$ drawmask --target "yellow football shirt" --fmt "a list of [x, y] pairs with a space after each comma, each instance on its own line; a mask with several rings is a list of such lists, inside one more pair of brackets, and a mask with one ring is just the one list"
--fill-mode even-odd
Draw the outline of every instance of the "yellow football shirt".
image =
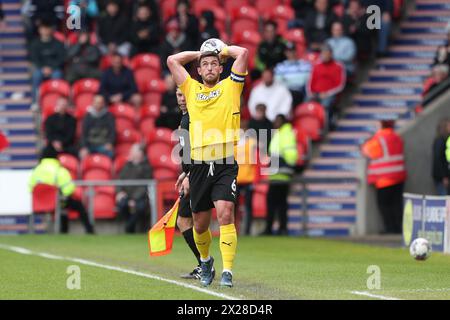
[[186, 99], [186, 103], [190, 118], [189, 130], [191, 146], [191, 156], [193, 160], [208, 161], [220, 159], [233, 156], [234, 150], [234, 144], [239, 141], [240, 118], [240, 102], [246, 74], [239, 73], [232, 70], [230, 76], [224, 79], [211, 88], [206, 87], [205, 85], [193, 79], [189, 76], [179, 87]]

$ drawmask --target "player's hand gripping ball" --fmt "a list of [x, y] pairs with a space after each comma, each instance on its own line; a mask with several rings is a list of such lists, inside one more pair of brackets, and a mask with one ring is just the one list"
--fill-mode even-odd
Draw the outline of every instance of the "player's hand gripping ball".
[[223, 48], [227, 46], [222, 40], [215, 38], [211, 38], [205, 41], [204, 41], [200, 48], [200, 52], [209, 52], [211, 51], [217, 53], [215, 54], [219, 54], [221, 63], [225, 63], [228, 57], [222, 54], [220, 54]]
[[221, 51], [226, 45], [224, 42], [219, 39], [215, 38], [211, 38], [203, 42], [202, 46], [201, 44], [200, 52], [205, 52], [212, 51], [216, 53], [217, 54], [219, 54]]

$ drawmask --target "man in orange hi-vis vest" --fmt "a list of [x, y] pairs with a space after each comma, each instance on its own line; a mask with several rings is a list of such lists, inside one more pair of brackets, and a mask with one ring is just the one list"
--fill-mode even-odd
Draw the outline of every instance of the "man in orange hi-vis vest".
[[363, 155], [369, 158], [368, 173], [368, 184], [374, 184], [377, 194], [377, 204], [383, 218], [386, 233], [401, 233], [402, 227], [403, 186], [406, 179], [406, 171], [403, 150], [403, 139], [394, 131], [395, 123], [395, 119], [386, 119], [381, 121], [381, 129], [372, 137], [362, 145], [362, 151]]

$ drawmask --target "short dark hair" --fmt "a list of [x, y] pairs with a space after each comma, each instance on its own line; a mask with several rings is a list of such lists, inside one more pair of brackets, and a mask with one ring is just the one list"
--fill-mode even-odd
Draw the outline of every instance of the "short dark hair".
[[43, 159], [49, 158], [53, 159], [57, 159], [58, 153], [54, 147], [50, 144], [49, 144], [42, 150], [40, 159], [42, 160]]
[[266, 20], [264, 23], [264, 27], [268, 26], [269, 25], [273, 26], [276, 30], [278, 26], [278, 23], [276, 21], [269, 19], [270, 20]]
[[216, 57], [218, 59], [219, 63], [220, 64], [221, 64], [219, 56], [216, 52], [212, 51], [206, 51], [202, 53], [198, 59], [198, 65], [200, 65], [202, 59], [208, 57]]

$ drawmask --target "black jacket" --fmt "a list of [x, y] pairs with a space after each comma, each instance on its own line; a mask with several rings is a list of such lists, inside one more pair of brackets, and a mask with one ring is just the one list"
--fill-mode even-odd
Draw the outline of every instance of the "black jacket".
[[271, 121], [266, 118], [262, 120], [258, 120], [251, 118], [249, 121], [248, 125], [249, 129], [254, 129], [256, 132], [258, 141], [259, 143], [259, 130], [263, 130], [261, 129], [267, 130], [267, 147], [270, 143], [271, 137], [271, 129], [273, 129], [273, 125]]
[[33, 41], [31, 45], [31, 60], [35, 67], [39, 68], [46, 67], [50, 67], [53, 69], [62, 69], [64, 65], [65, 57], [65, 49], [63, 44], [59, 41], [53, 38], [48, 42], [43, 42], [38, 38]]
[[113, 68], [107, 68], [102, 75], [101, 79], [100, 94], [104, 96], [108, 102], [111, 96], [119, 93], [123, 95], [123, 100], [126, 101], [134, 94], [138, 92], [133, 73], [128, 67], [123, 67], [119, 74], [114, 73]]
[[107, 109], [103, 109], [99, 114], [90, 110], [85, 117], [83, 121], [82, 135], [81, 140], [82, 147], [99, 146], [104, 145], [108, 143], [114, 144], [116, 136], [115, 125], [115, 118]]
[[47, 118], [45, 122], [45, 131], [48, 142], [50, 143], [54, 141], [61, 141], [64, 147], [66, 147], [74, 145], [76, 133], [76, 126], [77, 120], [71, 115], [67, 113], [63, 115], [56, 113]]
[[432, 171], [432, 175], [433, 179], [437, 182], [441, 182], [445, 177], [449, 177], [449, 171], [448, 164], [445, 153], [446, 147], [446, 137], [437, 137], [433, 143], [433, 156]]
[[67, 61], [73, 66], [85, 68], [98, 68], [99, 63], [101, 56], [99, 49], [95, 46], [88, 44], [83, 45], [78, 43], [69, 48], [67, 54]]
[[[158, 46], [160, 42], [160, 31], [158, 23], [151, 19], [148, 21], [134, 21], [131, 28], [131, 41], [133, 45], [134, 49], [133, 53], [135, 54], [147, 52], [156, 52]], [[138, 33], [143, 30], [148, 30], [148, 37], [144, 38], [139, 38]]]
[[[146, 159], [140, 163], [135, 165], [133, 162], [128, 161], [122, 169], [119, 175], [119, 179], [123, 180], [128, 179], [137, 180], [152, 179], [152, 170]], [[117, 192], [124, 191], [128, 197], [134, 200], [138, 200], [144, 198], [147, 193], [147, 188], [144, 186], [121, 186], [117, 188]]]
[[175, 42], [168, 39], [168, 37], [164, 40], [160, 48], [160, 56], [164, 71], [168, 71], [167, 63], [166, 63], [168, 56], [182, 51], [186, 51], [191, 50], [192, 46], [190, 40], [185, 35], [181, 34], [181, 36], [180, 41]]
[[332, 11], [328, 11], [325, 15], [325, 21], [323, 28], [318, 28], [316, 24], [319, 13], [315, 10], [311, 10], [307, 15], [305, 21], [305, 36], [308, 43], [322, 43], [331, 36], [331, 26], [334, 21], [338, 20], [336, 16]]
[[117, 16], [113, 17], [105, 15], [100, 18], [98, 22], [98, 33], [102, 44], [106, 45], [110, 43], [114, 43], [119, 45], [129, 40], [130, 32], [130, 28], [128, 20], [124, 15], [118, 14]]
[[275, 67], [278, 63], [283, 61], [286, 59], [285, 54], [285, 50], [286, 46], [281, 37], [277, 37], [275, 41], [271, 43], [264, 41], [261, 42], [258, 48], [258, 53], [257, 51], [259, 61], [263, 63], [267, 67]]

